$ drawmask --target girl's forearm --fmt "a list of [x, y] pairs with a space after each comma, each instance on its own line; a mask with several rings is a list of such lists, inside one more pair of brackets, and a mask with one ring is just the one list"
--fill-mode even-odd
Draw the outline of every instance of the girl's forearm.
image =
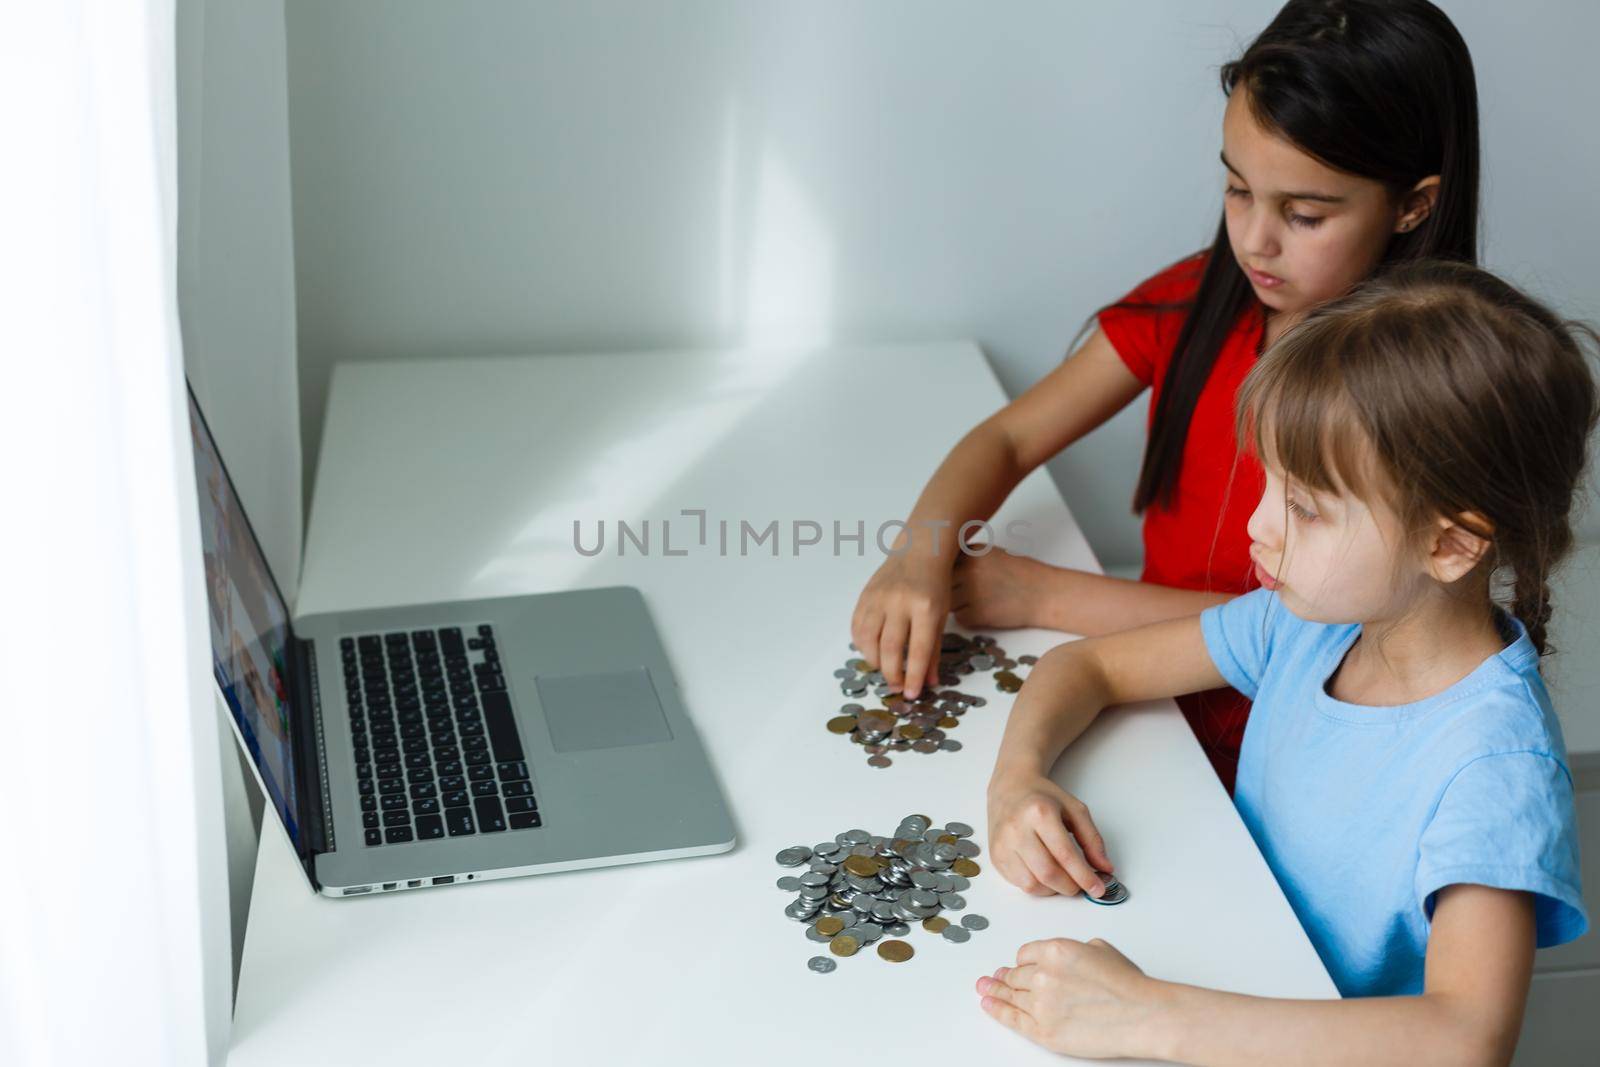
[[1087, 656], [1080, 655], [1072, 643], [1054, 648], [1041, 657], [1031, 671], [1007, 720], [993, 774], [994, 781], [1017, 775], [1047, 775], [1063, 751], [1093, 722], [1104, 705], [1103, 682]]
[[1431, 1064], [1469, 1067], [1508, 1064], [1516, 1035], [1496, 1035], [1462, 1003], [1441, 994], [1310, 1001], [1252, 997], [1162, 981], [1157, 994], [1166, 1007], [1146, 1032], [1151, 1044], [1145, 1053], [1162, 1059], [1208, 1067], [1277, 1067], [1288, 1062], [1307, 1067], [1343, 1067], [1356, 1062], [1366, 1067], [1426, 1067]]
[[1046, 567], [1047, 588], [1039, 598], [1041, 615], [1037, 625], [1083, 636], [1098, 636], [1156, 622], [1195, 615], [1207, 608], [1233, 599], [1234, 594], [1189, 590], [1063, 568]]
[[966, 434], [949, 453], [925, 486], [907, 519], [907, 527], [890, 547], [910, 544], [910, 550], [920, 556], [953, 562], [959, 550], [958, 538], [961, 525], [969, 520], [988, 520], [1027, 473], [1020, 469], [1008, 438], [987, 421]]

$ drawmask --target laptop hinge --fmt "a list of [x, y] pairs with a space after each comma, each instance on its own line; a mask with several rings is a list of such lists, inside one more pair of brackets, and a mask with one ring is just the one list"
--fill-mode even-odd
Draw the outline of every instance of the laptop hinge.
[[302, 738], [298, 751], [299, 764], [311, 772], [303, 777], [305, 822], [311, 854], [333, 851], [336, 847], [335, 831], [330, 815], [332, 809], [323, 725], [317, 662], [313, 642], [292, 638], [290, 642], [299, 661], [299, 669], [292, 672], [298, 683], [297, 705], [305, 710], [304, 723], [310, 729], [297, 731]]

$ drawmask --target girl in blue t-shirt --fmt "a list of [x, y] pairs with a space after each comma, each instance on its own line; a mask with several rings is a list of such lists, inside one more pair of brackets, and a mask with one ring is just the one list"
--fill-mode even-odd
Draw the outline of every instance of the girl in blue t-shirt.
[[1597, 414], [1596, 386], [1577, 338], [1594, 332], [1567, 322], [1490, 274], [1468, 265], [1427, 262], [1396, 268], [1312, 315], [1272, 346], [1238, 394], [1238, 432], [1266, 469], [1266, 488], [1248, 524], [1261, 589], [1192, 617], [1059, 646], [1038, 661], [1010, 716], [989, 789], [991, 857], [1003, 876], [1030, 892], [1102, 892], [1111, 861], [1086, 807], [1047, 777], [1058, 756], [1104, 707], [1232, 684], [1255, 701], [1242, 748], [1235, 804], [1342, 994], [1362, 1000], [1302, 1001], [1247, 997], [1156, 980], [1104, 942], [1057, 939], [1023, 945], [1013, 965], [977, 982], [985, 1011], [1053, 1050], [1085, 1056], [1145, 1056], [1199, 1063], [1508, 1063], [1516, 1043], [1535, 948], [1567, 942], [1585, 932], [1570, 778], [1559, 728], [1538, 670], [1550, 615], [1549, 574], [1571, 545], [1570, 513]]

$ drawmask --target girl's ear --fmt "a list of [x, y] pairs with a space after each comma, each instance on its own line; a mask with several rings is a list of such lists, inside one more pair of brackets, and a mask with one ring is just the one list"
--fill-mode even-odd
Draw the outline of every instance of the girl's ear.
[[1437, 203], [1441, 184], [1440, 175], [1432, 175], [1422, 179], [1408, 192], [1401, 197], [1394, 227], [1396, 232], [1407, 232], [1416, 228], [1429, 216]]
[[1439, 518], [1428, 548], [1427, 567], [1433, 578], [1444, 584], [1451, 584], [1472, 572], [1487, 553], [1493, 542], [1480, 531], [1489, 531], [1493, 528], [1483, 517], [1475, 513], [1466, 513], [1456, 519]]

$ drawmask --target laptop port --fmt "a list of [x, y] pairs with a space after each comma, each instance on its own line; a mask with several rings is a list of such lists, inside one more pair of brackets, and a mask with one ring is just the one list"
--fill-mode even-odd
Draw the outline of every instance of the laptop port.
[[397, 883], [392, 882], [390, 883], [384, 883], [382, 888], [386, 891], [393, 890], [397, 888]]
[[416, 880], [408, 880], [407, 885], [408, 887], [413, 888], [422, 886], [424, 880], [418, 879]]
[[435, 885], [452, 884], [455, 880], [455, 876], [439, 876], [432, 879], [432, 884]]
[[342, 895], [355, 895], [368, 893], [372, 890], [372, 886], [357, 886], [345, 888], [342, 892]]

